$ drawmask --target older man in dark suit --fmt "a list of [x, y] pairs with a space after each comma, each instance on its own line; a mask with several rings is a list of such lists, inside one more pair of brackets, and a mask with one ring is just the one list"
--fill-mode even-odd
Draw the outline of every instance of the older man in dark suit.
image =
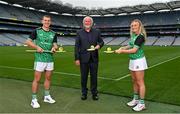
[[[87, 98], [87, 90], [88, 92], [87, 84], [88, 76], [90, 70], [90, 87], [92, 95], [92, 99], [94, 100], [98, 100], [97, 82], [98, 64], [98, 51], [104, 44], [103, 40], [102, 40], [100, 31], [96, 29], [92, 28], [93, 24], [93, 20], [91, 17], [87, 16], [83, 19], [83, 29], [82, 29], [77, 32], [77, 35], [75, 45], [75, 63], [78, 67], [80, 64], [81, 78], [82, 95], [81, 98], [82, 100], [86, 100]], [[92, 49], [89, 49], [90, 48]]]

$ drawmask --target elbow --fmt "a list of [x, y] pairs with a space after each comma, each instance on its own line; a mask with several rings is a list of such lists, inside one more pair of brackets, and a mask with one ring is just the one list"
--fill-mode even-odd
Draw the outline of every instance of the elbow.
[[31, 46], [31, 41], [30, 40], [26, 40], [24, 43], [24, 44], [29, 46], [30, 44]]
[[24, 44], [27, 45], [28, 45], [28, 41], [25, 41]]

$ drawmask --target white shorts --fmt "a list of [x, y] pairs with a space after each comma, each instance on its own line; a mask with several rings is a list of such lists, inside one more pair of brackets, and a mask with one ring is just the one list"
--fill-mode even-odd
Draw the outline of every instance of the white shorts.
[[134, 71], [141, 71], [147, 69], [148, 69], [147, 62], [146, 63], [146, 58], [145, 57], [138, 59], [134, 60], [130, 60], [129, 63], [129, 70]]
[[34, 70], [41, 72], [44, 72], [45, 70], [50, 71], [54, 70], [54, 63], [52, 62], [34, 62]]

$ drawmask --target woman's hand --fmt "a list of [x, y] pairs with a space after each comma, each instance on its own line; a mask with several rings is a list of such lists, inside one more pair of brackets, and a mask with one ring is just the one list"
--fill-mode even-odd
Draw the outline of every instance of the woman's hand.
[[122, 49], [119, 49], [115, 50], [115, 53], [120, 54], [122, 53]]

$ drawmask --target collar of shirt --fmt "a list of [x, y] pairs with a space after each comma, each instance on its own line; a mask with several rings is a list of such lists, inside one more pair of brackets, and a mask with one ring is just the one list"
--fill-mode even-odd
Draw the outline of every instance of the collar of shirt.
[[92, 32], [92, 27], [89, 32], [87, 32], [84, 28], [83, 30], [87, 33], [88, 33]]

